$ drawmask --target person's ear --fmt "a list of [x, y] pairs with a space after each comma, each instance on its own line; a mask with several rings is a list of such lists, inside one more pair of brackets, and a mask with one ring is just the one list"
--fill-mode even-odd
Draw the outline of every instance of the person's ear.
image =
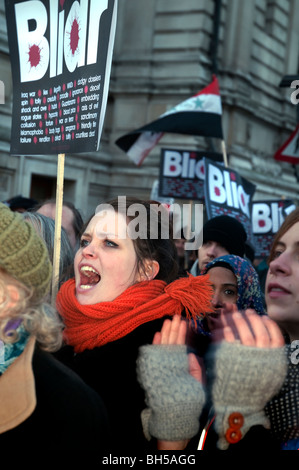
[[[20, 295], [19, 291], [17, 287], [9, 284], [6, 287], [8, 293], [7, 297], [7, 302], [5, 305], [4, 309], [1, 309], [0, 315], [1, 317], [5, 317], [9, 311], [9, 310], [13, 308], [19, 300], [20, 299]], [[0, 300], [0, 302], [5, 302], [6, 298], [2, 296]]]
[[16, 305], [14, 304], [17, 303], [20, 298], [20, 296], [18, 288], [16, 286], [12, 285], [8, 284], [10, 285], [7, 285], [7, 289], [9, 293], [9, 299], [12, 305]]
[[155, 260], [147, 260], [145, 263], [144, 270], [141, 274], [141, 280], [150, 280], [154, 279], [157, 275], [159, 271], [160, 267], [158, 262]]

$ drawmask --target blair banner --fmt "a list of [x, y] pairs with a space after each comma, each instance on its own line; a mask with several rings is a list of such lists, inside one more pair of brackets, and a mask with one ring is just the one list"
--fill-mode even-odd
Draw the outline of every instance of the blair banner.
[[289, 200], [270, 200], [266, 201], [254, 201], [252, 204], [252, 227], [255, 252], [255, 257], [260, 258], [267, 258], [269, 254], [273, 239], [284, 220], [286, 216], [296, 208], [296, 206], [293, 201]]
[[223, 161], [223, 156], [219, 153], [196, 151], [190, 151], [174, 149], [163, 149], [161, 151], [160, 168], [159, 191], [159, 195], [163, 197], [169, 197], [192, 200], [200, 200], [204, 199], [205, 168], [204, 161], [205, 158], [219, 162]]
[[49, 0], [23, 1], [5, 0], [8, 37], [12, 67], [13, 85], [13, 112], [11, 142], [11, 154], [50, 154], [92, 152], [98, 149], [101, 135], [107, 100], [117, 13], [117, 0], [83, 0], [79, 1]]
[[253, 244], [253, 239], [251, 217], [252, 200], [255, 190], [255, 185], [240, 176], [236, 171], [211, 161], [205, 159], [205, 200], [207, 215], [208, 219], [224, 214], [234, 217], [243, 224], [247, 234], [248, 241]]

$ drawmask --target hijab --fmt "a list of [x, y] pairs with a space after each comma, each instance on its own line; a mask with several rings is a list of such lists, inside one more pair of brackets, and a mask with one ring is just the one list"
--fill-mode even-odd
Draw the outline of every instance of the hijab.
[[[231, 270], [236, 277], [237, 281], [237, 300], [236, 304], [239, 311], [243, 311], [249, 308], [253, 309], [260, 315], [266, 314], [264, 303], [263, 294], [260, 285], [258, 274], [250, 262], [243, 258], [236, 255], [225, 255], [215, 259], [206, 265], [206, 267], [201, 271], [200, 275], [207, 275], [210, 269], [217, 266], [224, 267]], [[194, 328], [197, 333], [208, 337], [210, 337], [211, 334], [208, 328], [205, 318], [201, 318], [196, 321], [198, 322], [192, 321], [192, 323]]]
[[249, 261], [236, 255], [225, 255], [214, 259], [214, 260], [209, 263], [201, 273], [202, 274], [206, 274], [212, 268], [217, 266], [224, 267], [231, 270], [236, 277], [237, 281], [238, 291], [237, 304], [238, 310], [242, 311], [251, 308], [261, 315], [266, 314], [264, 305], [263, 294], [261, 289], [258, 275], [255, 269]]

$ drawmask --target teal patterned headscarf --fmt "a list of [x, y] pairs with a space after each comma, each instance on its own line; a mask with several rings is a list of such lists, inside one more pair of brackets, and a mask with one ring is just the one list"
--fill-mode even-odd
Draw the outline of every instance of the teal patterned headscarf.
[[250, 308], [254, 309], [260, 315], [266, 314], [263, 298], [258, 275], [252, 264], [245, 259], [235, 255], [227, 255], [216, 258], [207, 265], [201, 274], [205, 274], [213, 267], [222, 266], [231, 270], [236, 277], [237, 281], [238, 289], [237, 306], [240, 311]]
[[29, 333], [25, 329], [21, 323], [16, 329], [18, 336], [18, 340], [13, 343], [7, 343], [0, 340], [0, 377], [7, 369], [21, 354], [24, 350], [28, 341], [29, 337]]

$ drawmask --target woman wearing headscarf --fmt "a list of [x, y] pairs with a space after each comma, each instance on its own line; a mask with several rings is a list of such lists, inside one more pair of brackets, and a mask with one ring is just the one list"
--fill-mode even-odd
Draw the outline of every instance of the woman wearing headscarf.
[[211, 271], [213, 268], [220, 267], [230, 270], [236, 278], [237, 284], [237, 292], [236, 305], [239, 310], [244, 310], [248, 308], [253, 308], [258, 314], [265, 314], [261, 289], [258, 276], [253, 266], [245, 259], [235, 255], [226, 255], [215, 259], [208, 264], [202, 274], [209, 273], [211, 283]]
[[202, 319], [199, 319], [197, 327], [198, 332], [209, 336], [215, 322], [224, 304], [236, 304], [238, 311], [244, 311], [249, 308], [254, 309], [260, 316], [266, 313], [264, 306], [263, 297], [258, 276], [255, 269], [250, 262], [243, 258], [236, 255], [225, 255], [214, 259], [214, 260], [207, 264], [201, 275], [208, 274], [213, 288], [212, 306], [215, 313], [208, 315]]
[[201, 275], [208, 275], [213, 289], [213, 293], [211, 301], [212, 312], [206, 315], [191, 320], [191, 325], [187, 333], [189, 349], [193, 351], [200, 356], [203, 356], [211, 340], [211, 332], [217, 325], [217, 319], [224, 305], [236, 305], [238, 310], [244, 311], [248, 308], [252, 308], [260, 315], [264, 315], [266, 312], [264, 307], [263, 294], [261, 290], [258, 276], [252, 264], [247, 260], [239, 256], [227, 254], [216, 258], [208, 263], [201, 273]]

